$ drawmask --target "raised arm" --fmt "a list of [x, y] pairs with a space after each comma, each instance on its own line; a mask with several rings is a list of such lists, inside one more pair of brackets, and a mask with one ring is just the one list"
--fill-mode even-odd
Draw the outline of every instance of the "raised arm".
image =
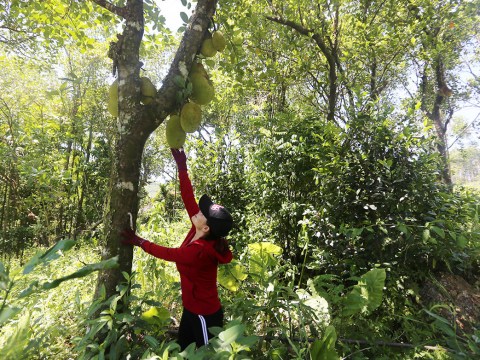
[[192, 185], [188, 175], [185, 152], [181, 149], [171, 149], [174, 158], [176, 162], [179, 174], [180, 188], [182, 199], [184, 203], [185, 207], [190, 218], [195, 215], [200, 211], [199, 207], [195, 198]]

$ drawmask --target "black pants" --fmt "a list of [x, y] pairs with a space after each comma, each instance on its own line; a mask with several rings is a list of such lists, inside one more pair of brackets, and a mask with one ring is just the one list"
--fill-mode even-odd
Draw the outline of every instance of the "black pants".
[[178, 337], [178, 342], [183, 351], [189, 344], [195, 342], [198, 347], [208, 344], [209, 339], [214, 336], [208, 331], [208, 328], [216, 326], [217, 327], [223, 327], [223, 317], [224, 319], [223, 309], [221, 308], [216, 312], [210, 315], [198, 315], [191, 312], [184, 308], [183, 311], [180, 323]]

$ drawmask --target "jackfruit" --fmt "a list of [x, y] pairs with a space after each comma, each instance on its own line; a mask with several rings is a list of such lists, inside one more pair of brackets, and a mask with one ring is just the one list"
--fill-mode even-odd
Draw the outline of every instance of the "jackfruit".
[[180, 119], [181, 126], [184, 131], [188, 133], [191, 133], [195, 131], [200, 127], [201, 121], [201, 110], [200, 106], [193, 102], [189, 102], [184, 105], [181, 110]]
[[115, 117], [118, 117], [118, 79], [117, 79], [110, 85], [109, 90], [109, 98], [107, 108], [111, 115]]
[[226, 41], [223, 35], [220, 31], [215, 31], [212, 35], [212, 42], [213, 46], [216, 50], [220, 52], [224, 50], [226, 46]]
[[171, 115], [166, 125], [166, 136], [167, 142], [171, 148], [177, 149], [182, 148], [184, 144], [186, 139], [186, 134], [181, 125], [180, 120], [180, 116], [176, 115]]
[[206, 70], [203, 65], [203, 64], [195, 62], [192, 66], [190, 73], [191, 75], [196, 74], [200, 74], [205, 77], [208, 78], [208, 75]]
[[202, 43], [201, 50], [201, 54], [206, 57], [214, 57], [217, 52], [218, 51], [214, 48], [213, 43], [211, 38], [206, 38]]
[[146, 105], [151, 103], [153, 100], [156, 94], [156, 89], [154, 85], [149, 78], [145, 77], [140, 77], [141, 83], [141, 89], [142, 97], [141, 99], [142, 103]]
[[191, 100], [200, 105], [205, 105], [209, 103], [213, 99], [215, 94], [214, 91], [214, 87], [210, 83], [204, 76], [199, 73], [194, 73], [189, 78], [192, 84], [192, 89]]

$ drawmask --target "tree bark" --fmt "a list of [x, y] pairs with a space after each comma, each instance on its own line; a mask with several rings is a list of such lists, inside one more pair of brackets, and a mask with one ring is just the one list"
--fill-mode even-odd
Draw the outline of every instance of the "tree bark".
[[449, 161], [449, 157], [447, 139], [446, 135], [450, 119], [450, 117], [445, 117], [442, 115], [441, 108], [447, 96], [444, 90], [446, 86], [445, 81], [445, 72], [440, 58], [438, 58], [433, 65], [435, 73], [435, 83], [434, 87], [437, 89], [432, 106], [431, 110], [426, 109], [427, 83], [428, 79], [426, 74], [427, 70], [425, 69], [422, 78], [421, 90], [422, 92], [422, 107], [429, 119], [433, 122], [437, 138], [436, 141], [436, 145], [440, 158], [441, 166], [440, 170], [441, 178], [444, 184], [451, 188], [453, 185]]

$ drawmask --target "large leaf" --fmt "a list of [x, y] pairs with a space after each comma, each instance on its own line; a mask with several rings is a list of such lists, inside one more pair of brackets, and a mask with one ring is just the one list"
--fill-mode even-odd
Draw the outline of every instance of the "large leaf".
[[17, 314], [21, 311], [21, 308], [15, 307], [10, 307], [9, 306], [2, 308], [2, 309], [0, 313], [0, 325], [1, 325], [9, 319]]
[[73, 247], [76, 243], [74, 240], [64, 239], [58, 242], [44, 253], [40, 253], [35, 254], [25, 266], [23, 271], [24, 275], [30, 273], [37, 265], [41, 264], [45, 264], [60, 257], [59, 251], [67, 251]]
[[9, 275], [5, 268], [3, 263], [0, 260], [0, 290], [6, 290], [10, 281], [9, 279]]
[[369, 312], [371, 312], [380, 306], [382, 300], [383, 292], [384, 284], [385, 286], [386, 273], [385, 269], [375, 269], [368, 272], [362, 277], [362, 281], [365, 281], [365, 285], [367, 289], [367, 308]]
[[245, 325], [241, 324], [237, 324], [221, 332], [218, 336], [220, 340], [222, 340], [224, 346], [232, 343], [242, 336], [245, 329]]
[[321, 340], [318, 340], [313, 343], [310, 349], [310, 356], [311, 360], [338, 360], [339, 357], [335, 349], [335, 345], [337, 338], [336, 331], [333, 326], [329, 326], [325, 329], [325, 333]]
[[142, 319], [146, 321], [148, 323], [153, 325], [154, 324], [161, 325], [163, 324], [170, 319], [170, 313], [166, 308], [162, 307], [152, 307], [146, 311], [142, 313], [141, 318]]
[[248, 248], [253, 252], [258, 253], [266, 253], [274, 255], [280, 255], [282, 252], [282, 248], [272, 243], [268, 242], [258, 242], [256, 243], [248, 244]]
[[374, 269], [364, 274], [344, 300], [344, 307], [342, 313], [345, 316], [350, 316], [360, 312], [363, 313], [370, 313], [378, 307], [381, 303], [386, 275], [385, 269]]
[[78, 278], [86, 276], [95, 271], [111, 269], [118, 267], [118, 258], [117, 256], [94, 264], [90, 264], [71, 274], [60, 278], [55, 280], [51, 282], [44, 283], [42, 286], [43, 289], [50, 289], [54, 288], [58, 286], [63, 282], [71, 279]]
[[246, 279], [247, 276], [245, 267], [237, 262], [233, 262], [233, 263], [226, 265], [220, 267], [218, 274], [218, 281], [220, 285], [226, 288], [231, 291], [237, 291], [242, 281]]

